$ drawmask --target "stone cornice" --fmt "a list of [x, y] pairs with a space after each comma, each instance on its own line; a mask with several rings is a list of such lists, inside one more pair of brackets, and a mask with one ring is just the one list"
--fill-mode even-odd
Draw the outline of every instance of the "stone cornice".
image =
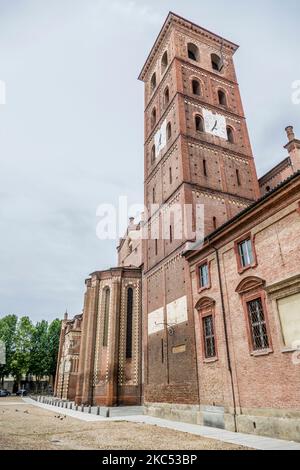
[[221, 248], [231, 241], [237, 238], [239, 233], [251, 230], [261, 222], [288, 205], [298, 201], [300, 190], [300, 171], [299, 171], [279, 185], [279, 186], [228, 221], [214, 232], [207, 236], [198, 247], [198, 243], [192, 244], [187, 249], [184, 254], [189, 260], [197, 256], [198, 258], [201, 251], [205, 257], [207, 251], [211, 251], [212, 247]]
[[261, 177], [258, 179], [260, 186], [264, 184], [268, 181], [272, 179], [276, 176], [283, 170], [289, 166], [291, 166], [291, 164], [290, 157], [287, 157], [274, 167]]

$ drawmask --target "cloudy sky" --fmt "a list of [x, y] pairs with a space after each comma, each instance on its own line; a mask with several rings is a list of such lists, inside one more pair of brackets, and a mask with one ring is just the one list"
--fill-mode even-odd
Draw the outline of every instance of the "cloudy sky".
[[73, 315], [82, 310], [84, 280], [91, 272], [115, 265], [115, 241], [99, 241], [96, 236], [96, 207], [103, 202], [116, 204], [120, 195], [127, 195], [131, 204], [143, 201], [143, 85], [136, 79], [169, 9], [241, 45], [236, 55], [236, 66], [259, 176], [286, 155], [282, 147], [286, 142], [284, 127], [293, 123], [300, 136], [300, 106], [291, 103], [292, 83], [300, 78], [299, 44], [300, 40], [299, 26], [300, 8], [299, 0], [250, 0], [216, 0], [212, 2], [199, 0], [0, 0], [0, 79], [6, 83], [6, 104], [0, 107], [0, 316], [12, 313], [30, 315], [33, 320], [54, 318], [62, 315], [66, 308]]

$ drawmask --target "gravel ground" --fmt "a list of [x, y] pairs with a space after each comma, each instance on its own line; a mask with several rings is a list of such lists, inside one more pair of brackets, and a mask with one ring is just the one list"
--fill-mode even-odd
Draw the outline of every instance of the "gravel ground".
[[244, 450], [244, 447], [236, 446], [175, 431], [138, 423], [114, 422], [101, 422], [89, 423], [52, 412], [30, 405], [25, 404], [21, 399], [14, 397], [0, 398], [0, 449], [26, 449], [39, 450], [64, 449], [89, 450], [93, 449], [132, 450]]

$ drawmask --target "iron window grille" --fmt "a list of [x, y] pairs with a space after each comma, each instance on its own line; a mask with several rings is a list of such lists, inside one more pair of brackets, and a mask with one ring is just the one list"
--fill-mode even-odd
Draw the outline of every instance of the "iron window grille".
[[269, 348], [269, 341], [266, 322], [261, 298], [258, 298], [247, 303], [248, 312], [251, 329], [251, 333], [253, 345], [254, 350], [261, 350]]
[[204, 317], [203, 320], [204, 345], [205, 347], [205, 357], [208, 359], [216, 357], [216, 352], [215, 339], [214, 328], [213, 317], [211, 314], [210, 316]]

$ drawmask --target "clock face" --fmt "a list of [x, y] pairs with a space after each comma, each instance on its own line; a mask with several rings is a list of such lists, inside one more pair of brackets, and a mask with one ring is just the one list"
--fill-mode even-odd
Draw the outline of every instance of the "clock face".
[[205, 125], [205, 130], [206, 132], [216, 136], [227, 140], [226, 120], [224, 116], [219, 114], [215, 114], [210, 111], [206, 110], [203, 110], [204, 121]]
[[162, 150], [163, 150], [166, 145], [166, 128], [167, 126], [166, 119], [162, 124], [160, 129], [157, 132], [154, 139], [155, 142], [156, 156], [157, 157], [161, 151]]

